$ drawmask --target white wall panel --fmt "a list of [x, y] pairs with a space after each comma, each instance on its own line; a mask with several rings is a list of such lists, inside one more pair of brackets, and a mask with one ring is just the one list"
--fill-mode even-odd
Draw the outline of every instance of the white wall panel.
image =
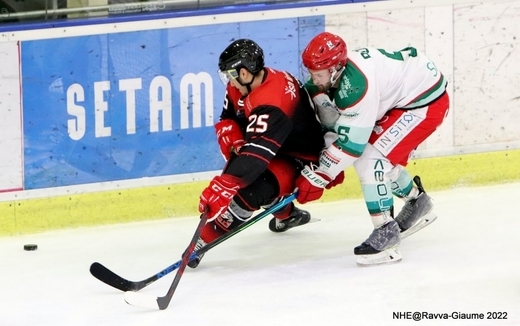
[[348, 49], [354, 49], [367, 46], [368, 41], [367, 28], [367, 12], [357, 12], [353, 13], [345, 13], [334, 15], [326, 16], [326, 30], [332, 33], [342, 36], [347, 43]]
[[22, 189], [22, 145], [20, 95], [20, 83], [19, 70], [18, 49], [17, 42], [0, 43], [0, 117], [0, 187], [0, 191]]
[[425, 41], [424, 28], [424, 8], [411, 8], [409, 9], [403, 9], [388, 11], [383, 11], [371, 12], [367, 14], [368, 38], [368, 43], [366, 46], [399, 50], [410, 45], [424, 52]]
[[420, 149], [439, 149], [452, 147], [454, 144], [453, 136], [454, 126], [454, 116], [453, 75], [453, 57], [454, 53], [453, 30], [453, 6], [449, 6], [429, 7], [425, 8], [425, 22], [424, 26], [425, 38], [425, 51], [430, 58], [442, 72], [445, 77], [448, 81], [448, 92], [450, 96], [450, 100], [451, 108], [443, 123], [436, 132], [425, 141], [425, 144], [421, 145]]
[[519, 42], [520, 34], [520, 2], [508, 2], [506, 3], [486, 3], [471, 5], [454, 5], [454, 35], [455, 47], [454, 60], [455, 78], [454, 82], [455, 90], [455, 145], [458, 146], [504, 142], [515, 140], [520, 140], [520, 46]]

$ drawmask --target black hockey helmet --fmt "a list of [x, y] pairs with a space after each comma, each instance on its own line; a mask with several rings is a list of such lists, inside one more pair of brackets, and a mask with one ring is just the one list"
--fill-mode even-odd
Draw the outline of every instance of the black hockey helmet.
[[[239, 39], [230, 44], [220, 55], [218, 66], [221, 77], [227, 75], [235, 79], [238, 75], [239, 68], [244, 68], [254, 75], [261, 71], [264, 67], [264, 56], [262, 48], [258, 44], [251, 40], [247, 39]], [[226, 84], [228, 82], [223, 80]]]

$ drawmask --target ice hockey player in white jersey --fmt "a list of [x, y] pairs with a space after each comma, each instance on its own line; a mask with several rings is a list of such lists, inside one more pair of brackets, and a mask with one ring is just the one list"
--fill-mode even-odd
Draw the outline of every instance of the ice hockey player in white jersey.
[[[320, 198], [326, 186], [348, 167], [353, 165], [360, 180], [364, 197], [374, 228], [369, 237], [354, 249], [358, 265], [373, 265], [397, 262], [402, 259], [399, 249], [401, 239], [417, 231], [435, 220], [432, 199], [424, 192], [419, 176], [413, 177], [404, 169], [412, 152], [441, 125], [449, 109], [449, 99], [446, 89], [447, 81], [433, 62], [411, 46], [398, 51], [370, 48], [348, 50], [345, 41], [337, 35], [325, 32], [314, 37], [302, 53], [302, 61], [309, 74], [306, 86], [316, 106], [317, 113], [324, 128], [330, 131], [326, 149], [322, 152], [318, 166], [306, 166], [295, 184], [299, 187], [298, 201], [302, 204]], [[394, 195], [405, 200], [405, 204], [397, 217], [393, 215]]]

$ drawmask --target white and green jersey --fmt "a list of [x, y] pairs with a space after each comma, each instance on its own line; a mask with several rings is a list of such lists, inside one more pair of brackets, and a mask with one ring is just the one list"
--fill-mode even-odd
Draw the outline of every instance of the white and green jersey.
[[373, 48], [363, 48], [349, 52], [346, 66], [341, 75], [338, 87], [332, 88], [325, 93], [320, 91], [309, 79], [306, 86], [316, 106], [318, 116], [324, 127], [338, 134], [338, 138], [333, 146], [352, 157], [342, 164], [343, 168], [348, 166], [363, 153], [376, 122], [382, 118], [386, 112], [394, 108], [411, 109], [424, 107], [442, 95], [445, 91], [447, 82], [434, 63], [412, 46], [396, 52]]

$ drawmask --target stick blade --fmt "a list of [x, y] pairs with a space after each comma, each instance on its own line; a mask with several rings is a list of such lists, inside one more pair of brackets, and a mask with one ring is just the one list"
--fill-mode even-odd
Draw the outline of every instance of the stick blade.
[[124, 295], [125, 302], [130, 305], [135, 306], [147, 308], [155, 310], [161, 310], [165, 309], [159, 306], [158, 298], [153, 296], [151, 296], [144, 294], [131, 291], [127, 291]]
[[90, 273], [96, 278], [106, 284], [122, 291], [134, 290], [134, 286], [133, 282], [127, 280], [122, 278], [107, 268], [103, 265], [95, 261], [90, 267]]

